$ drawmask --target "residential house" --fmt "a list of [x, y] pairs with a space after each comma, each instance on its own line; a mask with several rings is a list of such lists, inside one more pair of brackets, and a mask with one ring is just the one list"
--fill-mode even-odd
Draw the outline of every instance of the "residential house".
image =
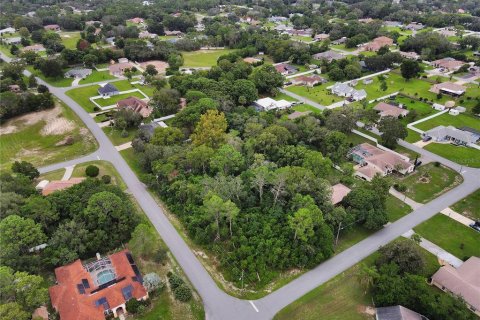
[[288, 19], [287, 17], [279, 16], [273, 16], [267, 19], [271, 22], [277, 23], [281, 23], [287, 21]]
[[296, 36], [311, 37], [313, 32], [312, 29], [290, 29], [292, 30], [287, 30], [286, 33], [292, 36]]
[[362, 79], [362, 83], [366, 85], [372, 84], [373, 83], [373, 79], [371, 78], [367, 78], [363, 80]]
[[416, 60], [420, 59], [420, 55], [413, 51], [409, 52], [405, 52], [399, 51], [400, 55], [405, 58], [408, 59], [412, 60]]
[[5, 34], [11, 34], [16, 32], [16, 29], [12, 27], [6, 27], [8, 28], [1, 29], [0, 32], [0, 36], [4, 35]]
[[332, 186], [331, 201], [333, 205], [337, 205], [338, 203], [342, 202], [346, 195], [347, 196], [351, 191], [351, 189], [344, 185], [340, 183], [337, 184]]
[[314, 40], [317, 41], [323, 41], [329, 39], [329, 34], [323, 33], [319, 33], [321, 34], [317, 34], [314, 36]]
[[162, 126], [157, 122], [153, 121], [147, 124], [143, 124], [143, 123], [139, 126], [139, 130], [140, 130], [149, 138], [151, 138], [152, 137], [154, 133], [156, 128]]
[[464, 94], [467, 88], [465, 86], [450, 82], [445, 82], [441, 83], [432, 85], [431, 89], [429, 91], [437, 94], [441, 93], [448, 94], [454, 96], [460, 96]]
[[401, 27], [404, 25], [401, 22], [397, 21], [384, 21], [383, 25], [387, 27]]
[[262, 59], [260, 59], [252, 57], [247, 57], [242, 60], [245, 62], [251, 64], [256, 64], [262, 62]]
[[21, 42], [21, 37], [12, 37], [10, 38], [2, 39], [3, 42], [9, 45], [19, 45]]
[[447, 265], [442, 266], [432, 277], [431, 283], [442, 290], [461, 297], [473, 313], [480, 317], [480, 258], [478, 257], [472, 256], [460, 266], [457, 268]]
[[293, 85], [303, 85], [308, 87], [312, 87], [319, 84], [329, 82], [325, 79], [315, 74], [311, 75], [303, 75], [290, 79]]
[[436, 103], [433, 103], [432, 108], [439, 111], [442, 111], [446, 109], [445, 105], [440, 104]]
[[334, 45], [338, 45], [343, 44], [347, 41], [347, 37], [342, 37], [342, 38], [335, 40], [331, 42]]
[[402, 306], [398, 305], [396, 306], [382, 307], [376, 308], [376, 316], [375, 320], [429, 320], [426, 317], [416, 312]]
[[281, 99], [283, 100], [275, 100], [269, 97], [267, 97], [258, 100], [254, 102], [254, 104], [258, 110], [268, 111], [273, 110], [281, 110], [286, 109], [292, 106], [292, 103], [288, 101]]
[[286, 63], [279, 63], [274, 66], [277, 71], [278, 72], [283, 75], [288, 75], [293, 74], [298, 72], [298, 70], [297, 68]]
[[85, 264], [79, 259], [70, 264], [55, 269], [56, 284], [49, 289], [52, 306], [58, 313], [61, 320], [78, 320], [82, 319], [95, 320], [103, 320], [110, 316], [117, 317], [127, 314], [126, 303], [129, 299], [144, 300], [148, 299], [148, 293], [143, 285], [143, 278], [130, 252], [126, 249], [102, 258], [98, 253], [96, 260]]
[[69, 78], [83, 79], [90, 75], [92, 73], [92, 69], [86, 68], [76, 68], [68, 71], [64, 74], [65, 77]]
[[127, 21], [135, 24], [142, 24], [144, 23], [144, 19], [139, 17], [136, 17], [132, 18], [127, 20]]
[[56, 191], [67, 189], [71, 187], [84, 181], [85, 178], [71, 178], [68, 180], [60, 180], [50, 181], [44, 180], [39, 183], [36, 188], [39, 191], [41, 191], [42, 195], [46, 196]]
[[129, 109], [141, 115], [145, 118], [150, 116], [153, 111], [152, 107], [148, 105], [148, 103], [136, 97], [130, 96], [130, 97], [120, 100], [117, 103], [117, 108], [121, 109], [126, 108], [124, 109]]
[[90, 21], [86, 21], [85, 24], [85, 26], [94, 26], [98, 25], [100, 27], [104, 26], [103, 25], [101, 21], [91, 20]]
[[106, 84], [101, 84], [99, 89], [98, 90], [99, 95], [100, 95], [105, 98], [111, 97], [111, 96], [120, 94], [119, 93], [119, 91], [113, 84], [109, 83], [104, 83]]
[[431, 62], [431, 65], [435, 67], [444, 69], [448, 71], [455, 71], [459, 69], [466, 63], [462, 61], [460, 61], [450, 57], [446, 57], [446, 58], [436, 60]]
[[331, 88], [331, 92], [336, 95], [338, 96], [345, 97], [354, 101], [359, 101], [365, 99], [367, 96], [365, 89], [357, 90], [345, 83], [341, 83], [337, 82]]
[[16, 93], [20, 93], [21, 91], [21, 90], [20, 86], [16, 84], [11, 84], [13, 85], [9, 85], [8, 88], [10, 92]]
[[410, 112], [406, 109], [400, 108], [400, 107], [383, 102], [379, 102], [373, 109], [378, 112], [381, 118], [389, 116], [395, 117], [396, 118], [405, 117]]
[[393, 45], [393, 40], [390, 38], [383, 36], [382, 36], [374, 39], [370, 42], [363, 46], [363, 49], [367, 51], [372, 51], [376, 52], [377, 51], [381, 48], [386, 46], [388, 47], [392, 45]]
[[58, 32], [62, 30], [61, 29], [59, 25], [57, 24], [52, 24], [44, 26], [44, 29], [48, 31]]
[[118, 77], [123, 75], [125, 70], [130, 69], [131, 69], [134, 67], [127, 59], [127, 62], [120, 62], [120, 58], [119, 61], [119, 63], [112, 64], [108, 66], [109, 72], [111, 75], [116, 76]]
[[115, 37], [107, 37], [109, 38], [105, 38], [105, 42], [110, 45], [113, 46], [115, 45]]
[[423, 137], [430, 137], [433, 141], [438, 142], [450, 142], [454, 144], [460, 145], [464, 145], [475, 144], [480, 138], [480, 133], [472, 129], [463, 127], [462, 129], [458, 129], [452, 126], [446, 126], [441, 125], [431, 129], [423, 133]]
[[356, 146], [348, 152], [348, 157], [358, 164], [354, 167], [355, 171], [355, 175], [370, 182], [375, 175], [385, 176], [395, 171], [404, 175], [413, 172], [414, 168], [413, 164], [409, 162], [409, 158], [394, 152], [381, 149], [368, 143], [363, 143]]
[[418, 31], [424, 28], [424, 25], [421, 23], [413, 22], [411, 23], [406, 26], [405, 25], [405, 29], [413, 31]]
[[329, 50], [324, 52], [314, 54], [312, 57], [317, 60], [325, 60], [330, 63], [331, 62], [334, 60], [340, 60], [345, 58], [345, 55], [333, 50]]
[[143, 31], [139, 33], [139, 38], [142, 39], [152, 39], [158, 37], [158, 35], [154, 33], [151, 33], [147, 31]]
[[366, 24], [370, 23], [374, 21], [374, 19], [370, 18], [360, 18], [362, 19], [358, 19], [358, 22]]
[[438, 30], [437, 29], [437, 34], [438, 33], [446, 37], [451, 37], [456, 35], [456, 33], [455, 28], [443, 28]]
[[166, 36], [173, 36], [182, 37], [183, 35], [183, 33], [181, 31], [175, 30], [172, 31], [166, 30], [164, 32]]
[[32, 51], [37, 52], [45, 51], [46, 50], [42, 44], [35, 44], [33, 45], [27, 46], [21, 49], [22, 52]]

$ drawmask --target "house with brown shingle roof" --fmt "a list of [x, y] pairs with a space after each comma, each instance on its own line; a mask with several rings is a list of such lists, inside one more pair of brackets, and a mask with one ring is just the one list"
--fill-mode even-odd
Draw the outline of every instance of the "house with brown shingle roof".
[[381, 36], [374, 39], [370, 42], [368, 43], [364, 46], [364, 50], [369, 51], [377, 51], [381, 48], [386, 46], [388, 47], [392, 45], [393, 45], [393, 40], [390, 38], [383, 36]]
[[25, 47], [20, 50], [23, 52], [32, 51], [37, 52], [44, 51], [46, 50], [44, 46], [41, 44], [33, 44], [35, 45], [30, 45]]
[[444, 83], [434, 84], [429, 91], [433, 93], [439, 94], [440, 93], [448, 94], [454, 96], [459, 96], [464, 94], [467, 89], [465, 86], [461, 85], [451, 82], [442, 82]]
[[48, 195], [56, 191], [67, 189], [71, 187], [84, 181], [86, 179], [84, 178], [71, 178], [68, 180], [56, 180], [48, 182], [46, 185], [41, 187], [41, 191], [44, 196]]
[[356, 146], [349, 151], [347, 156], [358, 164], [354, 167], [355, 171], [355, 175], [370, 182], [375, 175], [385, 176], [395, 171], [404, 175], [413, 172], [414, 166], [413, 164], [409, 162], [409, 158], [398, 154], [394, 152], [381, 149], [368, 143], [363, 143]]
[[303, 75], [290, 79], [293, 85], [303, 85], [305, 86], [312, 87], [318, 84], [325, 83], [327, 82], [327, 80], [317, 75], [313, 74], [314, 75]]
[[109, 72], [111, 75], [116, 76], [122, 76], [125, 70], [130, 69], [134, 67], [132, 63], [128, 62], [121, 62], [113, 64], [112, 64], [108, 66]]
[[431, 63], [434, 67], [441, 68], [445, 69], [449, 71], [455, 71], [459, 69], [465, 64], [465, 62], [449, 57], [441, 59], [439, 59], [431, 62]]
[[153, 111], [152, 107], [148, 105], [148, 103], [136, 97], [131, 96], [125, 99], [119, 100], [117, 103], [117, 108], [122, 109], [122, 108], [126, 108], [131, 110], [142, 115], [142, 117], [146, 118], [146, 117], [150, 116]]
[[132, 23], [139, 24], [140, 24], [144, 23], [144, 19], [139, 17], [135, 17], [135, 18], [128, 19], [127, 21]]
[[480, 317], [480, 258], [478, 257], [472, 256], [459, 267], [455, 268], [449, 265], [442, 266], [432, 277], [431, 283], [442, 290], [461, 297], [468, 306], [470, 310]]
[[335, 205], [343, 201], [344, 197], [348, 195], [351, 191], [351, 189], [344, 185], [340, 183], [337, 184], [332, 186], [332, 190], [331, 199], [332, 204]]
[[97, 259], [92, 262], [83, 264], [80, 259], [70, 264], [55, 269], [56, 285], [49, 288], [50, 297], [53, 308], [58, 312], [62, 320], [104, 320], [108, 314], [117, 317], [126, 313], [126, 302], [131, 299], [144, 300], [148, 299], [148, 294], [143, 284], [143, 278], [129, 250], [124, 250], [102, 258], [97, 253]]
[[400, 108], [400, 107], [383, 102], [379, 102], [373, 109], [378, 112], [381, 118], [388, 116], [391, 116], [397, 118], [401, 117], [405, 117], [410, 112], [406, 109]]
[[44, 29], [48, 31], [52, 31], [57, 32], [61, 31], [61, 29], [59, 25], [57, 24], [52, 24], [44, 26]]

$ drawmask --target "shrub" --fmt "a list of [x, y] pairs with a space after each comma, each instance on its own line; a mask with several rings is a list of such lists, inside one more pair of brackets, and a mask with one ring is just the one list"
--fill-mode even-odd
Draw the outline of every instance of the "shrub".
[[136, 300], [135, 298], [131, 298], [131, 299], [127, 301], [126, 306], [126, 308], [129, 313], [134, 314], [138, 313], [141, 306], [142, 305], [140, 301]]
[[171, 274], [169, 277], [169, 283], [172, 290], [174, 290], [180, 286], [184, 284], [184, 282], [182, 278], [175, 274]]
[[111, 182], [111, 176], [109, 175], [103, 175], [101, 178], [102, 182], [106, 184], [110, 184]]
[[394, 189], [400, 192], [405, 192], [407, 190], [407, 186], [406, 185], [401, 183], [399, 184], [400, 183], [395, 183], [394, 185]]
[[184, 284], [182, 284], [174, 290], [174, 294], [176, 299], [180, 301], [185, 302], [189, 301], [192, 297], [192, 292], [190, 288]]
[[88, 177], [97, 177], [99, 173], [99, 168], [97, 166], [93, 165], [88, 165], [85, 171], [85, 172]]
[[97, 112], [101, 110], [100, 109], [98, 106], [95, 106], [93, 109], [93, 111]]
[[167, 256], [167, 251], [164, 247], [160, 248], [154, 253], [153, 258], [154, 262], [159, 263], [163, 263], [165, 260]]
[[440, 162], [436, 161], [435, 163], [434, 161], [434, 166], [436, 167], [440, 167], [441, 163], [440, 165]]
[[124, 129], [123, 131], [122, 129], [121, 136], [123, 138], [127, 138], [128, 136], [128, 132]]

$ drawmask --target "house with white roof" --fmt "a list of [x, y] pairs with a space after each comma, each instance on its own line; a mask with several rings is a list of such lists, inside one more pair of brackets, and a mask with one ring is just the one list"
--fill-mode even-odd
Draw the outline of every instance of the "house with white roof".
[[292, 103], [288, 101], [281, 99], [283, 100], [275, 100], [269, 97], [267, 97], [258, 100], [254, 102], [254, 104], [258, 110], [268, 111], [273, 110], [283, 110], [288, 108], [292, 106]]
[[367, 97], [367, 93], [364, 89], [358, 90], [355, 89], [346, 83], [342, 83], [336, 82], [331, 88], [331, 92], [336, 95], [341, 97], [345, 97], [351, 100], [355, 101], [359, 101], [364, 99]]

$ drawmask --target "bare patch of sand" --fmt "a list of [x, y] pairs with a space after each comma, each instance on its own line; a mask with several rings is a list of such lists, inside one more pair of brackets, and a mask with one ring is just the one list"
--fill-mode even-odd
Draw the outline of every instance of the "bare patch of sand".
[[70, 132], [75, 128], [75, 124], [73, 121], [65, 119], [65, 118], [60, 117], [58, 118], [52, 119], [48, 121], [41, 131], [42, 136], [51, 135], [61, 135]]
[[45, 121], [48, 125], [48, 122], [53, 120], [58, 117], [62, 113], [62, 109], [58, 106], [52, 109], [35, 112], [29, 113], [9, 120], [0, 126], [0, 134], [9, 134], [17, 132], [26, 126], [30, 126], [35, 124], [41, 121]]

